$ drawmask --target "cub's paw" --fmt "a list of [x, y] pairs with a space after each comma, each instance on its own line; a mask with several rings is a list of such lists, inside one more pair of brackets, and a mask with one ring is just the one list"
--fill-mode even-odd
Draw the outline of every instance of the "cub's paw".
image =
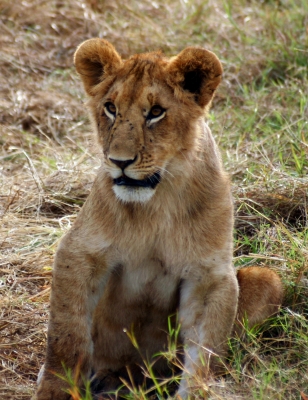
[[59, 380], [57, 379], [52, 380], [50, 379], [42, 379], [41, 383], [40, 383], [35, 396], [31, 399], [34, 400], [68, 400], [71, 398], [70, 394], [66, 393], [62, 383], [60, 384]]

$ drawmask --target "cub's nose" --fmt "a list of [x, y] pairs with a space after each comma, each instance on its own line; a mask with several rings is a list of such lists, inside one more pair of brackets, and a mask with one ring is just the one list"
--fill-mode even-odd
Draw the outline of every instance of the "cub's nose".
[[111, 158], [109, 158], [110, 161], [117, 166], [123, 171], [124, 171], [124, 169], [135, 162], [137, 157], [133, 158], [135, 159], [121, 160], [119, 160]]

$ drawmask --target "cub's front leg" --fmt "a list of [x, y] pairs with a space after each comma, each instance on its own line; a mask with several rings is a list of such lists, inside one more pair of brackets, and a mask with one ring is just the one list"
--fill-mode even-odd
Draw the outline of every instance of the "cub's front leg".
[[203, 272], [200, 269], [200, 276], [196, 273], [191, 277], [185, 279], [181, 288], [180, 308], [179, 311], [181, 327], [181, 333], [185, 346], [185, 359], [183, 375], [180, 387], [178, 393], [182, 399], [193, 398], [194, 387], [208, 379], [210, 370], [214, 371], [217, 358], [214, 354], [223, 356], [225, 352], [227, 339], [231, 332], [235, 317], [237, 308], [238, 294], [238, 285], [234, 270], [231, 264], [222, 269], [217, 266], [217, 271], [205, 268]]
[[63, 400], [71, 397], [65, 392], [66, 386], [64, 381], [55, 375], [65, 376], [64, 367], [73, 371], [79, 368], [80, 385], [83, 377], [89, 377], [92, 361], [92, 349], [91, 328], [93, 311], [101, 294], [102, 276], [105, 268], [104, 261], [97, 262], [85, 252], [86, 245], [82, 241], [83, 234], [72, 231], [62, 241], [56, 256], [53, 277], [48, 334], [47, 352], [43, 375], [40, 381], [36, 395], [38, 400]]

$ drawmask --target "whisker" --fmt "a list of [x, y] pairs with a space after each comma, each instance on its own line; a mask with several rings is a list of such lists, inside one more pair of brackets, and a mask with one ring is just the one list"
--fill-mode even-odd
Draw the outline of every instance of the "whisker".
[[166, 172], [164, 173], [168, 174], [173, 178], [175, 178], [173, 174], [165, 168], [163, 167], [156, 166], [155, 168], [159, 171]]

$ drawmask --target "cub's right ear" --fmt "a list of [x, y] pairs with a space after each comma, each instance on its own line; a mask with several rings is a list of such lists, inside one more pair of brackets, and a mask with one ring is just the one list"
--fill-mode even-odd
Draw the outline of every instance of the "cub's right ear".
[[90, 39], [80, 44], [75, 53], [74, 60], [75, 67], [83, 82], [85, 90], [89, 96], [94, 96], [95, 92], [93, 89], [103, 80], [105, 76], [112, 74], [123, 64], [121, 58], [113, 46], [107, 41], [103, 39], [95, 38], [94, 39]]

